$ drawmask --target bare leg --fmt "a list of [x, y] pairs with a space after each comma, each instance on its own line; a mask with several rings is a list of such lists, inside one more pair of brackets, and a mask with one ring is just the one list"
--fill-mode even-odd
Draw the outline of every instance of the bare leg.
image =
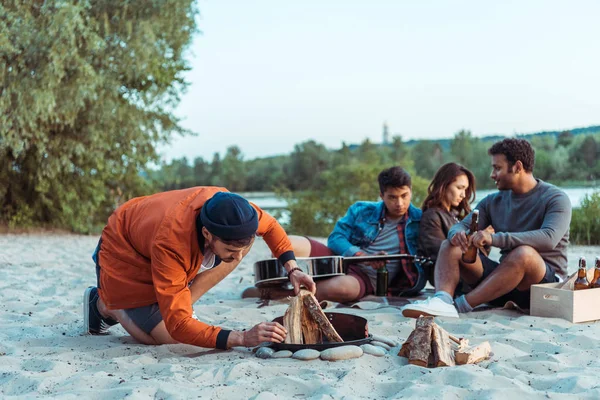
[[508, 293], [516, 288], [521, 291], [525, 291], [529, 289], [531, 285], [539, 283], [545, 275], [546, 271], [546, 266], [542, 258], [536, 250], [529, 246], [520, 246], [512, 251], [493, 272], [493, 273], [465, 297], [468, 303], [473, 307], [496, 299]]
[[435, 266], [435, 275], [436, 291], [445, 291], [454, 297], [454, 292], [461, 278], [468, 284], [476, 284], [483, 275], [483, 268], [480, 258], [476, 259], [475, 263], [469, 264], [462, 263], [462, 252], [460, 247], [452, 246], [447, 239], [442, 243]]
[[319, 301], [328, 300], [338, 302], [347, 302], [357, 300], [360, 293], [360, 285], [358, 280], [354, 276], [348, 275], [338, 276], [316, 282], [317, 289], [316, 296]]
[[295, 256], [300, 257], [309, 257], [311, 252], [311, 243], [306, 237], [302, 236], [292, 235], [287, 236], [291, 242], [294, 252]]
[[[158, 341], [152, 335], [162, 323], [165, 332], [164, 322], [162, 322], [149, 334], [145, 332], [134, 323], [124, 310], [109, 310], [104, 303], [101, 298], [98, 298], [98, 310], [103, 317], [110, 317], [118, 321], [129, 334], [137, 341], [143, 344], [151, 345], [164, 344]], [[163, 343], [177, 343], [169, 336], [171, 341]], [[158, 333], [157, 337], [163, 338], [162, 332]]]

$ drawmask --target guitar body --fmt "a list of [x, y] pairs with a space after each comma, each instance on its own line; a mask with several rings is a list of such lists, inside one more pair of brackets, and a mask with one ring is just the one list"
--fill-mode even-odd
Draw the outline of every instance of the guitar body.
[[[339, 256], [327, 256], [325, 257], [301, 257], [295, 258], [298, 266], [302, 271], [316, 279], [345, 275], [343, 257]], [[288, 282], [287, 272], [284, 266], [276, 259], [272, 258], [256, 262], [254, 265], [255, 286], [259, 288], [273, 287], [277, 287]]]
[[[390, 260], [399, 259], [410, 259], [417, 262], [422, 262], [430, 260], [422, 257], [405, 254], [390, 254], [388, 255], [372, 255], [356, 257], [329, 256], [319, 257], [301, 257], [295, 258], [298, 266], [302, 271], [311, 276], [315, 280], [345, 275], [347, 269], [347, 265], [370, 261]], [[255, 286], [259, 288], [278, 287], [288, 282], [287, 272], [284, 266], [276, 259], [272, 258], [256, 262], [254, 266]]]

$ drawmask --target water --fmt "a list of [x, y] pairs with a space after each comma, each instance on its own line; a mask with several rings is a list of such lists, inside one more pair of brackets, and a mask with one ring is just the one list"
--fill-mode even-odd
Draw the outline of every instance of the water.
[[[266, 211], [283, 210], [287, 207], [287, 203], [285, 200], [277, 198], [274, 193], [268, 192], [253, 192], [251, 193], [242, 193], [245, 197]], [[600, 190], [600, 188], [593, 188], [589, 187], [587, 188], [561, 188], [569, 197], [573, 208], [577, 208], [580, 207], [582, 201], [585, 196]], [[489, 194], [496, 192], [495, 188], [486, 190], [476, 190], [476, 203]]]

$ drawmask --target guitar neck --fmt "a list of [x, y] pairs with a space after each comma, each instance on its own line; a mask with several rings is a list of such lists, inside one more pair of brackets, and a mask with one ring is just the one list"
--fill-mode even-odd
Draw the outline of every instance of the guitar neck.
[[424, 257], [420, 257], [408, 254], [385, 254], [381, 255], [356, 256], [348, 257], [343, 258], [344, 263], [357, 263], [373, 261], [381, 261], [401, 259], [412, 259], [418, 261], [425, 259]]

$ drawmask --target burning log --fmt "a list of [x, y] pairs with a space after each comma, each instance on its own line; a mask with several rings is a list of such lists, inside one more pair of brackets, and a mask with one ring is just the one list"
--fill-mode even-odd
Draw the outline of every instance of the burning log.
[[343, 342], [343, 340], [339, 335], [327, 317], [322, 310], [320, 305], [312, 293], [306, 290], [301, 290], [297, 296], [291, 298], [290, 304], [283, 317], [283, 324], [288, 332], [284, 343], [297, 344], [315, 344], [322, 343], [324, 335], [330, 342]]
[[[416, 322], [416, 326], [402, 346], [398, 355], [404, 357], [408, 358], [410, 364], [418, 365], [424, 367], [431, 367], [450, 366], [476, 363], [488, 358], [491, 352], [491, 348], [488, 341], [474, 347], [468, 347], [468, 340], [454, 337], [434, 322], [433, 317], [425, 317], [421, 316]], [[451, 341], [457, 344], [457, 349], [453, 348]]]

